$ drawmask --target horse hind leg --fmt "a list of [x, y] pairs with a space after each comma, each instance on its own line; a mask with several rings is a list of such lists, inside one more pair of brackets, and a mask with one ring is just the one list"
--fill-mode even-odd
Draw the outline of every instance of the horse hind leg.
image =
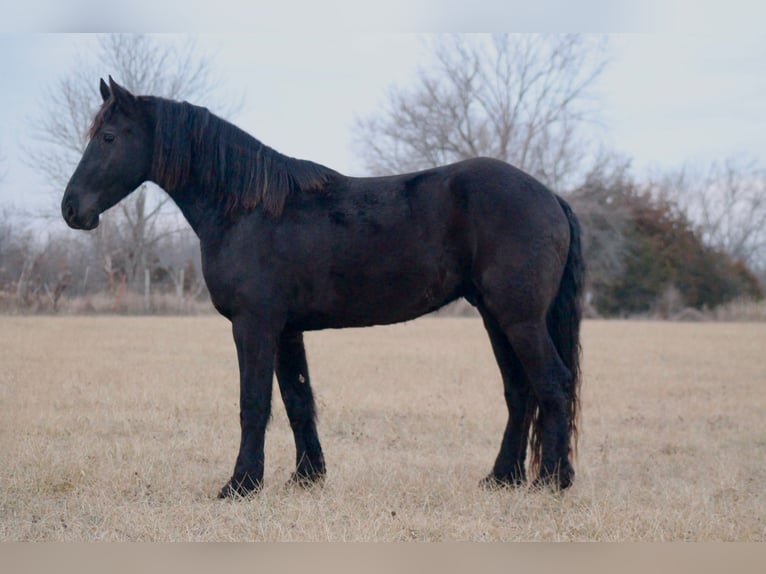
[[280, 339], [276, 360], [276, 373], [280, 390], [294, 437], [296, 448], [296, 468], [289, 482], [301, 485], [311, 484], [322, 480], [326, 472], [324, 459], [316, 427], [316, 412], [313, 394], [310, 384], [305, 350], [302, 333], [284, 333]]
[[539, 476], [535, 484], [550, 485], [563, 489], [571, 486], [574, 476], [574, 471], [569, 461], [570, 445], [571, 441], [566, 389], [570, 386], [571, 374], [562, 361], [548, 331], [545, 318], [508, 324], [503, 329], [522, 366], [528, 379], [537, 408], [535, 419], [531, 421], [533, 435], [532, 440], [533, 456], [539, 463]]
[[480, 304], [479, 309], [489, 336], [492, 348], [502, 376], [505, 398], [508, 411], [508, 418], [500, 449], [491, 473], [481, 481], [481, 485], [486, 487], [509, 486], [517, 486], [526, 482], [525, 462], [527, 451], [531, 402], [529, 383], [521, 363], [500, 326], [485, 307]]

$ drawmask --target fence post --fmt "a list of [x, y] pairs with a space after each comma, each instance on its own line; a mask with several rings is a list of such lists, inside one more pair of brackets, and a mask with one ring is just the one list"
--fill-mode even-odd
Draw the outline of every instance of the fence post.
[[145, 311], [148, 313], [151, 309], [151, 301], [150, 297], [151, 287], [151, 282], [149, 269], [145, 267], [144, 270], [144, 297]]
[[177, 294], [178, 302], [178, 308], [179, 312], [183, 312], [183, 294], [184, 278], [185, 272], [184, 268], [180, 268], [179, 280], [176, 285]]

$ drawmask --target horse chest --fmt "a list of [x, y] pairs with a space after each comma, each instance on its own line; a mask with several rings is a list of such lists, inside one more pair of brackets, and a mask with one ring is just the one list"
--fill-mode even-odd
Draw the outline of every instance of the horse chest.
[[213, 305], [224, 316], [231, 318], [237, 309], [238, 292], [246, 282], [246, 278], [243, 266], [237, 262], [237, 258], [229, 251], [217, 249], [206, 249], [203, 245], [202, 252], [202, 271]]

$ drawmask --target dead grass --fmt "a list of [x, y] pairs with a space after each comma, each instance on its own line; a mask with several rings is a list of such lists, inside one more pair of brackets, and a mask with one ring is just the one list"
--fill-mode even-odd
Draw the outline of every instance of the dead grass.
[[479, 320], [425, 318], [406, 325], [308, 334], [307, 341], [329, 474], [325, 486], [306, 491], [284, 487], [295, 455], [286, 416], [275, 391], [274, 416], [267, 437], [266, 488], [257, 498], [242, 502], [219, 502], [213, 498], [230, 473], [238, 444], [237, 368], [228, 323], [219, 317], [0, 317], [0, 540], [80, 540], [323, 540], [340, 541], [454, 540], [757, 541], [766, 540], [766, 358], [766, 324], [586, 321], [583, 427], [576, 485], [564, 495], [522, 489], [489, 493], [476, 486], [494, 462], [505, 418], [500, 379]]
[[759, 301], [747, 299], [739, 299], [717, 307], [706, 314], [714, 320], [725, 321], [766, 321], [766, 298]]

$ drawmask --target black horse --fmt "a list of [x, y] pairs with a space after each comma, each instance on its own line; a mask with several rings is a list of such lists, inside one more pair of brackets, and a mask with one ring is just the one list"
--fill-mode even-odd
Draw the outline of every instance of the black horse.
[[292, 480], [305, 484], [323, 479], [326, 465], [315, 425], [315, 409], [302, 335], [307, 330], [388, 324], [413, 319], [463, 297], [479, 308], [502, 375], [509, 416], [498, 457], [484, 485], [516, 485], [526, 480], [525, 463], [528, 443], [539, 483], [566, 489], [575, 477], [569, 458], [577, 435], [581, 304], [584, 271], [578, 222], [567, 203], [530, 176], [500, 160], [477, 158], [420, 172], [389, 177], [352, 178], [315, 163], [284, 156], [201, 107], [149, 96], [134, 96], [111, 79], [99, 85], [104, 102], [91, 127], [89, 144], [64, 193], [61, 209], [64, 218], [71, 228], [93, 230], [101, 215], [148, 179], [162, 187], [174, 200], [200, 239], [204, 276], [215, 308], [231, 321], [239, 361], [241, 442], [232, 478], [219, 493], [222, 498], [258, 491], [263, 479], [265, 430], [269, 420], [274, 370], [295, 439], [297, 454]]

